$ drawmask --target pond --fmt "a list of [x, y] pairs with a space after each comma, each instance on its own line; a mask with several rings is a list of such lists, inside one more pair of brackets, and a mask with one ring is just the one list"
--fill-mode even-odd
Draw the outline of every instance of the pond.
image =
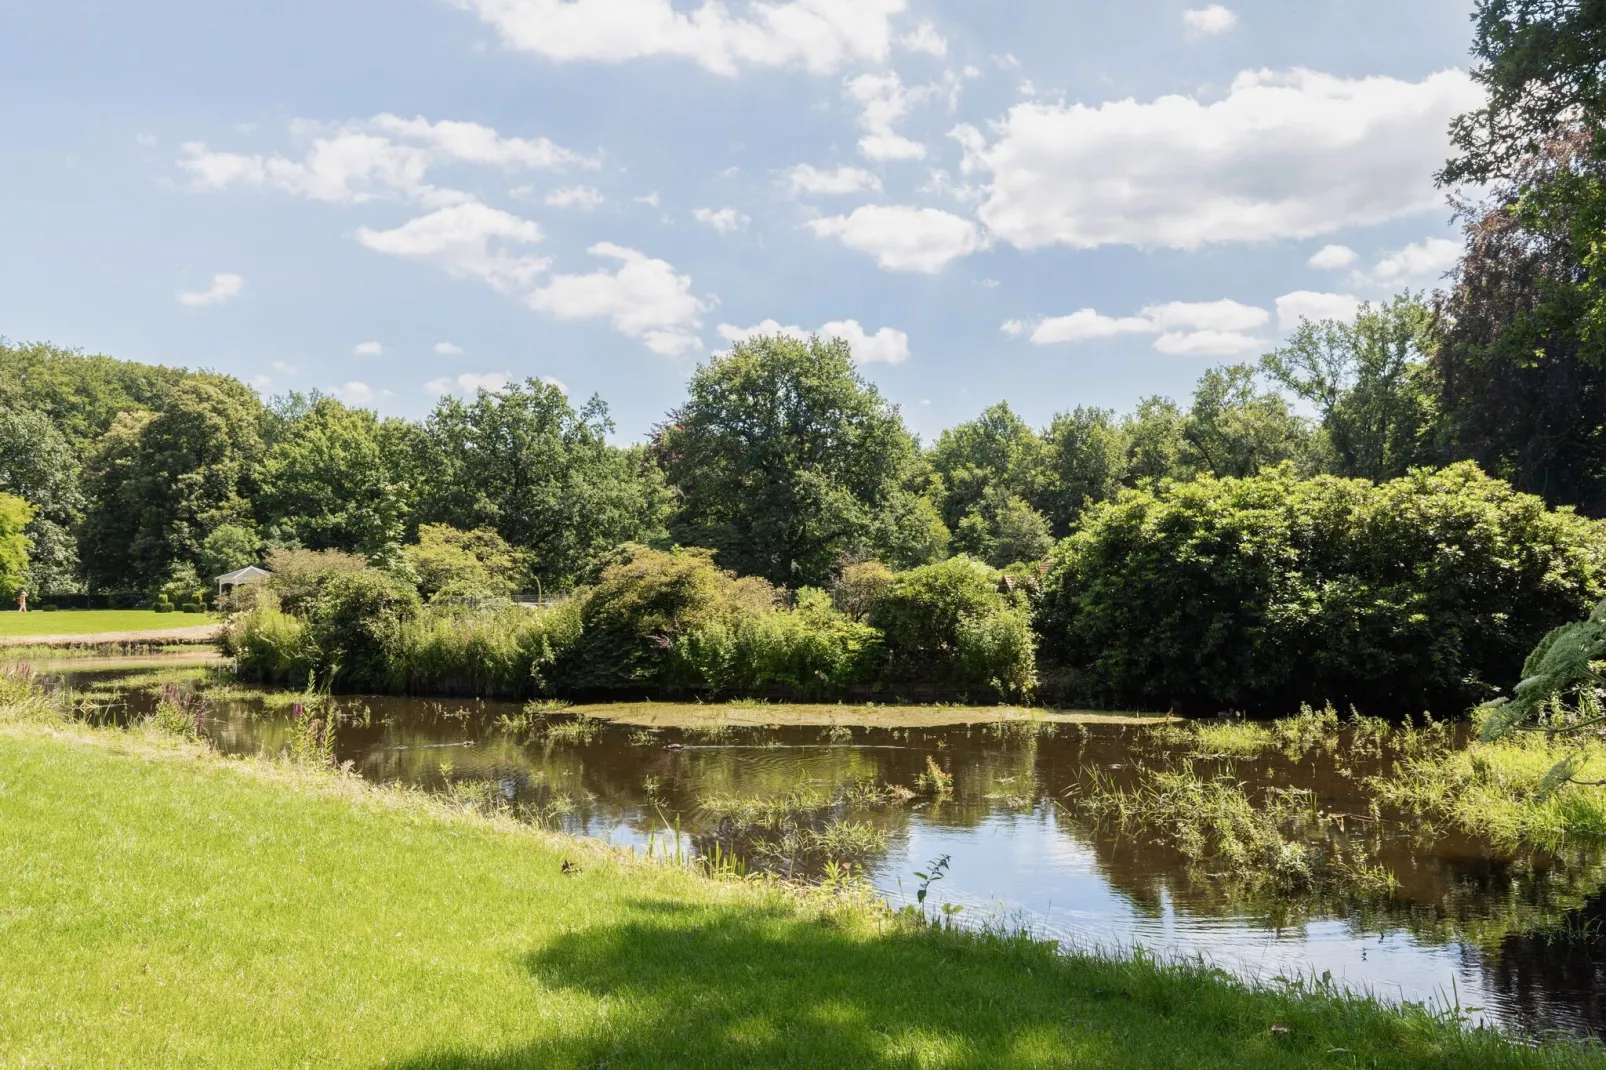
[[[975, 711], [747, 706], [737, 710], [652, 704], [595, 709], [608, 717], [527, 716], [518, 705], [454, 700], [364, 698], [340, 700], [333, 756], [373, 781], [406, 783], [471, 802], [495, 802], [555, 827], [645, 852], [810, 880], [857, 874], [901, 907], [927, 885], [926, 910], [951, 912], [961, 923], [1022, 927], [1072, 946], [1198, 957], [1252, 979], [1323, 979], [1392, 1000], [1427, 1002], [1526, 1032], [1606, 1036], [1606, 860], [1599, 851], [1516, 854], [1371, 806], [1363, 781], [1391, 761], [1388, 749], [1353, 746], [1265, 749], [1240, 757], [1182, 756], [1164, 728], [1120, 716], [1052, 722], [966, 723]], [[1157, 767], [1188, 769], [1203, 781], [1227, 776], [1253, 799], [1290, 799], [1293, 823], [1360, 874], [1387, 872], [1397, 884], [1384, 894], [1339, 879], [1282, 890], [1220, 867], [1204, 868], [1173, 840], [1087, 805], [1090, 787], [1131, 788]], [[203, 730], [220, 750], [241, 755], [290, 749], [297, 730], [290, 696], [229, 694], [213, 691]], [[65, 684], [105, 700], [130, 684], [148, 688], [157, 675], [99, 664], [58, 666]], [[123, 695], [136, 712], [153, 701], [148, 691]], [[865, 720], [897, 721], [896, 727], [863, 727]]]

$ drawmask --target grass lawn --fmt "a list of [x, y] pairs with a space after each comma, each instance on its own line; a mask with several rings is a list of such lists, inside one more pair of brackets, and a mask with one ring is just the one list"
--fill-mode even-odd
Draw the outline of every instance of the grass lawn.
[[155, 734], [26, 724], [0, 714], [0, 1064], [145, 1066], [662, 1067], [1512, 1067], [1602, 1064], [1576, 1049], [1530, 1050], [1359, 1000], [1251, 990], [1210, 971], [1056, 956], [1042, 944], [923, 929], [864, 908], [826, 908], [784, 890], [716, 881], [618, 856], [599, 846], [450, 810], [443, 804], [306, 769], [229, 760]]
[[73, 610], [48, 612], [32, 611], [26, 613], [0, 611], [0, 637], [16, 637], [46, 635], [74, 635], [119, 632], [166, 630], [199, 626], [211, 623], [216, 619], [208, 615], [174, 612], [165, 614], [147, 610]]

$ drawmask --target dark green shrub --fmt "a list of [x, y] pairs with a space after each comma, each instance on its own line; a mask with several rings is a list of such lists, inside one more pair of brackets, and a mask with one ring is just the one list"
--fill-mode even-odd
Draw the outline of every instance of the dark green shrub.
[[169, 613], [174, 612], [174, 607], [166, 593], [159, 595], [152, 605], [152, 609], [158, 613]]
[[331, 575], [321, 585], [307, 612], [307, 638], [316, 652], [320, 673], [346, 687], [384, 689], [391, 688], [397, 668], [393, 659], [401, 627], [416, 618], [421, 604], [416, 589], [384, 572], [370, 569]]
[[1006, 586], [1002, 572], [969, 557], [961, 556], [893, 575], [870, 612], [869, 623], [882, 631], [888, 653], [887, 682], [896, 685], [988, 690], [1010, 697], [1029, 693], [1035, 683], [1035, 643], [1024, 599]]
[[308, 639], [306, 622], [281, 611], [277, 598], [271, 590], [263, 588], [250, 609], [233, 616], [225, 625], [220, 643], [223, 653], [235, 659], [236, 670], [243, 679], [300, 686], [307, 684], [318, 666], [318, 652]]
[[1081, 529], [1057, 548], [1039, 602], [1037, 623], [1044, 660], [1051, 662], [1069, 698], [1154, 707], [1282, 709], [1303, 701], [1349, 703], [1374, 711], [1459, 710], [1514, 682], [1525, 652], [1553, 625], [1577, 615], [1601, 594], [1606, 567], [1606, 527], [1520, 494], [1465, 462], [1439, 471], [1419, 470], [1383, 485], [1326, 477], [1299, 481], [1287, 467], [1245, 479], [1211, 479], [1127, 491], [1090, 511]]

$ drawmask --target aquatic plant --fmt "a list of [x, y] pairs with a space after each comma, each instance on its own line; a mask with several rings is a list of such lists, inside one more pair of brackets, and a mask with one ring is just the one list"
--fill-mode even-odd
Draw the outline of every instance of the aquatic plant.
[[1140, 768], [1137, 784], [1124, 788], [1103, 770], [1089, 769], [1067, 793], [1067, 806], [1075, 812], [1155, 834], [1192, 862], [1289, 893], [1324, 886], [1339, 886], [1362, 895], [1384, 894], [1394, 886], [1394, 878], [1384, 870], [1330, 844], [1324, 835], [1331, 820], [1317, 808], [1314, 793], [1302, 789], [1267, 787], [1253, 800], [1242, 782], [1226, 773], [1207, 778], [1199, 775], [1189, 759], [1176, 768]]
[[1317, 748], [1332, 750], [1337, 746], [1339, 734], [1339, 715], [1330, 702], [1318, 710], [1307, 704], [1302, 704], [1298, 714], [1275, 721], [1270, 732], [1273, 743], [1291, 755], [1300, 755]]
[[925, 759], [926, 771], [915, 776], [915, 787], [920, 793], [941, 799], [950, 796], [953, 790], [954, 780], [952, 773], [945, 771], [938, 765], [933, 756], [928, 754]]
[[543, 735], [546, 742], [574, 745], [591, 744], [600, 732], [603, 721], [582, 714], [567, 720], [547, 722]]
[[212, 712], [210, 704], [200, 692], [183, 690], [169, 684], [159, 696], [155, 709], [149, 719], [152, 726], [159, 730], [190, 739], [200, 739], [206, 720]]

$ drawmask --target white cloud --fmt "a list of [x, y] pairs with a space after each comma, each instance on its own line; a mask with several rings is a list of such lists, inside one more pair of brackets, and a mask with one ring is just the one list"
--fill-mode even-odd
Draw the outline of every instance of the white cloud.
[[135, 140], [140, 146], [148, 148], [153, 147], [157, 144], [157, 139], [154, 135], [147, 133], [136, 134]]
[[646, 195], [633, 198], [634, 202], [648, 205], [657, 209], [660, 205], [660, 195], [655, 191]]
[[948, 50], [947, 42], [930, 22], [921, 22], [914, 31], [900, 38], [900, 43], [910, 51], [926, 53], [938, 57], [946, 57]]
[[348, 405], [365, 405], [370, 403], [374, 400], [375, 394], [372, 388], [366, 383], [359, 381], [349, 381], [342, 385], [329, 387], [326, 392]]
[[1255, 329], [1269, 322], [1270, 316], [1267, 310], [1226, 299], [1209, 302], [1172, 302], [1144, 307], [1140, 314], [1163, 330], [1175, 330], [1179, 329], [1233, 332]]
[[730, 207], [723, 207], [717, 210], [706, 208], [697, 208], [692, 213], [695, 219], [721, 233], [730, 233], [744, 228], [750, 221], [749, 217]]
[[272, 369], [282, 374], [293, 377], [297, 375], [299, 371], [297, 367], [284, 361], [275, 361], [271, 363]]
[[1383, 77], [1345, 79], [1305, 70], [1241, 72], [1223, 98], [1211, 102], [1176, 94], [1141, 103], [1130, 98], [1097, 106], [1025, 101], [1011, 108], [990, 144], [975, 127], [958, 126], [952, 134], [966, 149], [963, 171], [990, 173], [989, 197], [978, 213], [992, 233], [1023, 249], [1059, 244], [1081, 249], [1113, 244], [1191, 249], [1206, 243], [1301, 238], [1443, 207], [1431, 176], [1446, 154], [1446, 128], [1452, 116], [1479, 106], [1483, 95], [1462, 70], [1445, 71], [1414, 83]]
[[1384, 282], [1394, 282], [1412, 279], [1424, 280], [1438, 277], [1455, 265], [1461, 253], [1461, 246], [1453, 241], [1440, 238], [1429, 238], [1408, 245], [1381, 258], [1369, 274], [1373, 280]]
[[243, 292], [243, 279], [239, 274], [225, 273], [214, 274], [209, 288], [199, 291], [181, 291], [176, 294], [178, 302], [187, 307], [197, 307], [221, 304]]
[[831, 72], [853, 61], [879, 63], [888, 59], [893, 35], [890, 18], [906, 9], [906, 0], [798, 0], [748, 4], [745, 18], [733, 17], [723, 2], [707, 0], [696, 8], [677, 10], [669, 0], [452, 0], [494, 26], [508, 46], [559, 60], [622, 61], [658, 55], [685, 57], [720, 75], [735, 75], [741, 66], [770, 67], [798, 65], [817, 73]]
[[377, 341], [367, 341], [357, 344], [353, 349], [353, 354], [359, 356], [376, 356], [381, 355], [384, 351], [382, 344]]
[[1239, 332], [1211, 330], [1199, 330], [1188, 332], [1167, 332], [1155, 340], [1154, 349], [1167, 355], [1190, 356], [1220, 356], [1235, 355], [1261, 348], [1264, 343], [1255, 337]]
[[566, 395], [569, 393], [569, 389], [565, 383], [555, 377], [549, 376], [541, 376], [539, 381], [545, 384], [556, 388], [562, 393]]
[[936, 273], [952, 260], [979, 250], [986, 245], [979, 227], [972, 221], [937, 209], [906, 206], [864, 205], [848, 215], [822, 218], [806, 224], [818, 237], [835, 237], [849, 247], [874, 256], [879, 266], [886, 270]]
[[1002, 324], [1000, 328], [1001, 332], [1012, 337], [1018, 337], [1026, 330], [1026, 325], [1023, 320], [1013, 319]]
[[443, 341], [435, 344], [433, 350], [436, 354], [444, 356], [459, 356], [464, 355], [465, 351], [462, 347], [447, 341]]
[[[1092, 308], [1084, 308], [1065, 316], [1046, 318], [1034, 326], [1029, 337], [1034, 344], [1072, 343], [1132, 334], [1156, 334], [1152, 348], [1168, 355], [1230, 355], [1258, 348], [1265, 343], [1248, 333], [1265, 325], [1271, 319], [1268, 310], [1224, 299], [1210, 302], [1171, 302], [1146, 306], [1136, 316], [1114, 317], [1101, 314]], [[1003, 331], [1015, 337], [1025, 332], [1026, 324], [1016, 319], [1003, 324]]]
[[864, 73], [848, 80], [846, 84], [847, 95], [862, 107], [860, 125], [866, 132], [858, 144], [861, 154], [872, 160], [885, 161], [923, 158], [927, 152], [924, 146], [894, 132], [892, 124], [905, 116], [912, 104], [921, 102], [936, 93], [936, 87], [926, 86], [911, 90], [905, 89], [899, 76], [894, 70], [882, 74]]
[[571, 165], [595, 167], [598, 162], [546, 140], [502, 137], [493, 129], [475, 123], [402, 118], [383, 113], [365, 121], [334, 127], [305, 120], [295, 120], [290, 127], [293, 138], [306, 146], [301, 159], [210, 151], [202, 141], [184, 142], [177, 165], [189, 174], [196, 190], [218, 190], [234, 185], [266, 187], [316, 200], [357, 204], [380, 197], [402, 198], [432, 205], [450, 205], [473, 199], [468, 194], [432, 185], [426, 178], [432, 168], [453, 164], [493, 165], [509, 169], [560, 170]]
[[272, 379], [265, 375], [259, 374], [251, 378], [250, 383], [252, 387], [260, 392], [272, 385]]
[[1182, 16], [1185, 25], [1190, 32], [1202, 35], [1217, 35], [1229, 29], [1237, 22], [1237, 15], [1229, 9], [1219, 4], [1212, 4], [1200, 9], [1185, 10]]
[[454, 275], [478, 277], [501, 291], [528, 284], [549, 266], [549, 259], [508, 253], [505, 247], [540, 242], [544, 234], [536, 223], [475, 201], [439, 209], [390, 230], [377, 231], [362, 226], [355, 232], [359, 242], [371, 250], [401, 258], [438, 262]]
[[509, 374], [504, 372], [490, 372], [486, 373], [464, 373], [454, 377], [444, 377], [431, 380], [424, 385], [423, 389], [427, 394], [442, 395], [454, 393], [473, 394], [480, 390], [491, 392], [499, 391], [506, 387], [511, 378]]
[[[1134, 333], [1155, 333], [1159, 328], [1149, 319], [1141, 317], [1112, 317], [1103, 315], [1091, 308], [1083, 308], [1069, 315], [1044, 319], [1035, 326], [1030, 336], [1032, 342], [1039, 345], [1066, 342], [1077, 342]], [[1005, 324], [1005, 331], [1014, 335], [1020, 334], [1021, 330], [1009, 330], [1010, 324]], [[1019, 321], [1010, 321], [1024, 328]]]
[[586, 275], [558, 275], [530, 296], [531, 306], [565, 320], [608, 318], [616, 329], [628, 337], [641, 339], [652, 352], [673, 357], [702, 346], [701, 340], [693, 333], [712, 304], [692, 294], [690, 276], [677, 274], [670, 263], [612, 243], [599, 243], [588, 248], [589, 254], [620, 262], [617, 271], [600, 270]]
[[840, 195], [869, 191], [879, 191], [883, 188], [880, 178], [869, 171], [845, 165], [840, 166], [833, 171], [825, 171], [806, 164], [799, 164], [789, 169], [785, 175], [793, 194]]
[[598, 189], [586, 186], [573, 186], [554, 190], [547, 194], [544, 202], [547, 206], [561, 208], [572, 208], [583, 211], [590, 211], [604, 203], [605, 198]]
[[1361, 302], [1355, 295], [1300, 290], [1276, 298], [1278, 326], [1282, 331], [1290, 331], [1297, 328], [1301, 319], [1316, 321], [1327, 319], [1351, 320]]
[[421, 115], [407, 120], [384, 112], [369, 121], [374, 129], [425, 144], [451, 160], [467, 163], [537, 170], [561, 170], [569, 166], [598, 167], [598, 161], [557, 145], [545, 137], [530, 139], [501, 136], [492, 128], [471, 122], [442, 120], [432, 123]]
[[1350, 266], [1358, 259], [1358, 255], [1352, 248], [1339, 244], [1329, 244], [1324, 246], [1311, 256], [1307, 262], [1309, 267], [1327, 270], [1339, 269]]
[[760, 335], [779, 335], [806, 340], [813, 334], [825, 339], [840, 338], [849, 345], [856, 363], [901, 363], [909, 358], [908, 336], [906, 332], [887, 327], [880, 328], [873, 334], [868, 333], [856, 319], [827, 322], [814, 332], [806, 331], [795, 325], [783, 325], [773, 319], [767, 319], [750, 327], [739, 327], [729, 324], [720, 324], [716, 330], [721, 337], [732, 343]]

